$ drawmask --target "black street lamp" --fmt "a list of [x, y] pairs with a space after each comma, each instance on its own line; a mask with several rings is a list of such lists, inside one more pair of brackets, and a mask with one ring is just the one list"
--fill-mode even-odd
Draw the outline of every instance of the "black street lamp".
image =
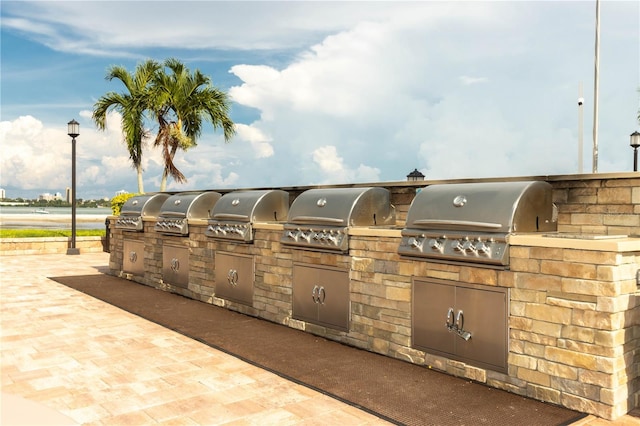
[[410, 172], [407, 176], [407, 180], [410, 181], [419, 181], [424, 180], [425, 176], [421, 172], [416, 169], [413, 170], [415, 171]]
[[68, 134], [72, 139], [72, 195], [71, 199], [72, 205], [72, 221], [71, 242], [71, 246], [67, 250], [67, 255], [76, 255], [80, 254], [79, 249], [76, 248], [76, 138], [79, 134], [79, 123], [74, 119], [68, 123]]
[[634, 163], [633, 172], [638, 171], [638, 153], [637, 151], [640, 146], [640, 132], [636, 131], [630, 135], [630, 145], [634, 150]]

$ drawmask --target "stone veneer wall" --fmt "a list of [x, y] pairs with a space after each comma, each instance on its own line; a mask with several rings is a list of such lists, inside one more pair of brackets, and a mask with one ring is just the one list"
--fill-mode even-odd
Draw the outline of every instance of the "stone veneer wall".
[[558, 221], [558, 231], [562, 232], [586, 234], [602, 234], [607, 235], [622, 234], [632, 236], [640, 236], [640, 178], [633, 174], [621, 175], [588, 175], [580, 178], [568, 177], [548, 178], [553, 187], [554, 201], [558, 207], [559, 212]]
[[[624, 252], [574, 248], [560, 248], [512, 246], [510, 271], [400, 259], [392, 249], [398, 238], [371, 238], [362, 236], [352, 239], [351, 297], [352, 315], [351, 332], [338, 338], [343, 342], [414, 363], [427, 365], [450, 374], [478, 381], [494, 387], [613, 420], [637, 407], [640, 388], [640, 330], [636, 275], [640, 261], [640, 251]], [[411, 348], [411, 280], [413, 276], [440, 279], [457, 282], [510, 288], [508, 375]]]
[[[424, 365], [495, 387], [614, 420], [639, 405], [640, 327], [636, 272], [640, 267], [640, 244], [628, 250], [583, 248], [565, 242], [555, 247], [545, 242], [559, 239], [538, 237], [538, 243], [523, 242], [511, 245], [510, 269], [505, 270], [404, 259], [397, 255], [400, 234], [409, 206], [417, 188], [434, 182], [388, 185], [397, 214], [398, 224], [394, 229], [354, 230], [348, 255], [299, 250], [280, 244], [282, 228], [280, 224], [262, 224], [256, 227], [254, 244], [237, 244], [205, 237], [206, 221], [190, 223], [191, 232], [189, 238], [161, 236], [153, 231], [153, 221], [145, 221], [145, 233], [123, 232], [112, 227], [110, 268], [113, 274], [122, 275], [122, 237], [145, 241], [145, 275], [141, 277], [126, 275], [130, 279], [206, 302], [306, 331], [385, 355]], [[412, 277], [421, 277], [510, 289], [508, 370], [505, 374], [411, 348]], [[554, 186], [554, 200], [558, 207], [558, 227], [560, 232], [576, 234], [640, 235], [640, 226], [637, 221], [640, 203], [639, 180], [633, 176], [559, 177], [546, 179]], [[350, 282], [350, 322], [348, 333], [292, 319], [292, 271], [294, 263], [332, 266], [348, 271]], [[216, 297], [215, 255], [219, 252], [253, 256], [255, 260], [254, 303], [250, 306]], [[162, 245], [166, 242], [183, 245], [189, 249], [190, 276], [188, 289], [176, 288], [162, 282]], [[291, 189], [292, 200], [306, 188]]]
[[[0, 238], [0, 256], [13, 255], [51, 254], [66, 253], [67, 249], [71, 247], [71, 237], [33, 237], [31, 238]], [[99, 236], [94, 237], [76, 237], [76, 246], [81, 253], [98, 252], [104, 251], [105, 239]]]
[[510, 339], [510, 375], [521, 388], [525, 388], [528, 396], [613, 419], [623, 415], [638, 405], [640, 348], [638, 289], [636, 279], [640, 258], [639, 251], [623, 252], [614, 250], [615, 240], [606, 240], [601, 244], [578, 241], [571, 247], [520, 246], [511, 248], [511, 271], [514, 275], [514, 286], [511, 290]]

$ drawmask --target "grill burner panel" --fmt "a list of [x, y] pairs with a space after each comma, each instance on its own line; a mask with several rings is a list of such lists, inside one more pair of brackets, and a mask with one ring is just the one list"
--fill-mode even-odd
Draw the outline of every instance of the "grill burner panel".
[[188, 235], [189, 231], [188, 224], [188, 219], [207, 219], [216, 202], [221, 198], [221, 193], [210, 191], [197, 193], [189, 192], [180, 193], [172, 195], [166, 199], [161, 208], [161, 212], [155, 225], [154, 230], [165, 234], [178, 235]]
[[142, 195], [129, 198], [124, 204], [121, 210], [121, 215], [116, 219], [115, 226], [116, 228], [128, 231], [143, 231], [144, 227], [143, 222], [143, 217], [150, 217], [155, 218], [159, 214], [161, 207], [170, 194], [158, 193], [159, 194]]
[[439, 259], [460, 260], [458, 261], [503, 264], [508, 258], [508, 251], [507, 236], [502, 234], [491, 236], [484, 234], [475, 236], [469, 233], [465, 234], [426, 232], [426, 233], [408, 230], [402, 232], [402, 239], [400, 249], [400, 254]]
[[395, 209], [390, 203], [390, 196], [389, 191], [383, 188], [371, 187], [363, 188], [343, 188], [313, 189], [305, 191], [296, 198], [291, 206], [287, 223], [285, 224], [281, 242], [285, 244], [318, 251], [348, 252], [348, 230], [350, 226], [376, 226], [389, 225], [395, 223]]
[[121, 216], [116, 219], [116, 227], [124, 230], [135, 231], [143, 231], [143, 223], [142, 216]]
[[490, 264], [506, 266], [509, 261], [509, 249], [508, 238], [511, 233], [552, 232], [557, 228], [556, 210], [552, 200], [552, 186], [545, 182], [502, 182], [434, 185], [422, 189], [413, 200], [407, 215], [406, 227], [402, 232], [402, 240], [398, 251], [401, 255], [439, 260]]
[[289, 193], [279, 190], [249, 190], [245, 191], [235, 191], [224, 195], [218, 200], [210, 214], [209, 225], [205, 233], [209, 237], [232, 240], [238, 242], [250, 243], [254, 241], [252, 222], [276, 222], [285, 220], [289, 210]]
[[302, 228], [286, 229], [282, 242], [287, 244], [320, 249], [325, 249], [336, 250], [346, 252], [348, 249], [348, 243], [347, 228], [329, 229], [326, 228], [317, 230], [310, 228], [300, 229]]

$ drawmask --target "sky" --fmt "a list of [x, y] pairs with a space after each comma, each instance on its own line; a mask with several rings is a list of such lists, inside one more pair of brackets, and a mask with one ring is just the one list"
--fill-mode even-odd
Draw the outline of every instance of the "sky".
[[[107, 131], [99, 131], [90, 118], [95, 102], [108, 91], [125, 92], [120, 82], [105, 80], [108, 67], [119, 64], [132, 72], [143, 60], [175, 58], [209, 76], [214, 86], [228, 93], [237, 134], [229, 143], [208, 124], [193, 149], [176, 154], [175, 163], [187, 178], [186, 184], [167, 183], [170, 191], [283, 187], [309, 185], [403, 181], [416, 168], [429, 179], [562, 175], [592, 172], [593, 144], [596, 1], [415, 1], [411, 2], [269, 1], [5, 1], [0, 2], [0, 186], [9, 198], [36, 198], [38, 194], [62, 192], [71, 185], [71, 139], [67, 134], [67, 123], [73, 118], [81, 124], [77, 143], [77, 198], [88, 199], [113, 197], [118, 190], [137, 192], [137, 181], [123, 141], [118, 112], [109, 113]], [[627, 172], [633, 169], [633, 153], [628, 136], [638, 128], [640, 76], [640, 2], [601, 0], [598, 108], [598, 173]], [[143, 156], [145, 192], [158, 191], [163, 167], [159, 150], [147, 144]], [[153, 136], [157, 129], [151, 121], [148, 128]]]

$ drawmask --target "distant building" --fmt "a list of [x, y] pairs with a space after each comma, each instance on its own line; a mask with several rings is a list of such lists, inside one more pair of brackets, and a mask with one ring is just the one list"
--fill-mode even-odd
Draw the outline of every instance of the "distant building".
[[72, 192], [70, 188], [68, 186], [65, 191], [65, 200], [69, 203], [71, 204], [72, 202]]
[[6, 197], [5, 190], [1, 188], [0, 189], [0, 199], [5, 199]]
[[41, 194], [38, 196], [38, 200], [51, 201], [58, 200], [62, 200], [62, 194], [58, 192], [54, 194], [46, 193]]
[[128, 194], [129, 192], [125, 190], [120, 190], [115, 193], [116, 196], [121, 195]]

